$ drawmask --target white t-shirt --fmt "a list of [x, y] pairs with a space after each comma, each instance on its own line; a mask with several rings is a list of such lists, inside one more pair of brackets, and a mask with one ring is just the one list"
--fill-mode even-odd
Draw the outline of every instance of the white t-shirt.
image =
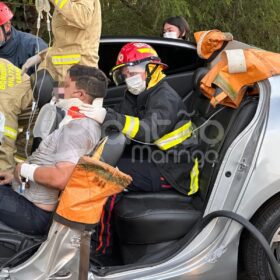
[[[28, 162], [42, 166], [51, 166], [61, 162], [70, 162], [76, 164], [81, 156], [88, 154], [93, 151], [93, 150], [100, 140], [101, 134], [101, 129], [99, 123], [87, 118], [83, 118], [72, 121], [51, 133], [47, 138], [42, 141], [38, 148], [27, 160]], [[59, 190], [50, 188], [31, 182], [30, 187], [26, 189], [23, 195], [29, 200], [34, 203], [47, 204], [53, 204], [57, 203], [59, 192]]]

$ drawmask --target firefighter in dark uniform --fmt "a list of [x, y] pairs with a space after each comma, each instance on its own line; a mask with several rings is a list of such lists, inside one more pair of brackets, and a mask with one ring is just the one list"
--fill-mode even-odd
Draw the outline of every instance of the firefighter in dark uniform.
[[[145, 150], [146, 158], [129, 158], [125, 157], [120, 160], [117, 167], [124, 172], [132, 176], [133, 181], [129, 188], [131, 190], [156, 192], [162, 190], [170, 185], [178, 191], [186, 195], [192, 195], [198, 191], [198, 162], [192, 155], [192, 151], [194, 147], [194, 140], [192, 136], [192, 123], [186, 113], [183, 101], [173, 88], [165, 81], [163, 70], [168, 66], [162, 63], [155, 50], [149, 45], [142, 43], [128, 43], [121, 50], [118, 56], [116, 65], [111, 71], [115, 83], [118, 85], [125, 82], [127, 87], [123, 102], [117, 110], [108, 109], [103, 124], [104, 129], [116, 128], [120, 130], [141, 149], [141, 145], [145, 145]], [[90, 108], [83, 113], [90, 115], [90, 117], [95, 118], [99, 115], [98, 109]]]
[[[127, 89], [124, 95], [124, 99], [119, 108], [109, 109], [104, 115], [104, 108], [97, 108], [87, 104], [80, 112], [91, 118], [103, 123], [104, 130], [120, 130], [130, 140], [132, 145], [129, 145], [130, 153], [125, 153], [116, 166], [121, 170], [130, 175], [134, 180], [127, 190], [134, 191], [157, 192], [172, 188], [187, 196], [195, 194], [199, 190], [198, 179], [199, 172], [197, 159], [192, 157], [192, 152], [195, 146], [192, 134], [192, 123], [186, 113], [183, 101], [173, 88], [165, 81], [163, 70], [168, 66], [162, 63], [155, 50], [149, 45], [142, 43], [129, 43], [124, 46], [119, 53], [116, 65], [111, 71], [115, 84], [126, 83]], [[93, 235], [92, 240], [97, 252], [92, 252], [92, 260], [106, 261], [110, 257], [111, 245], [112, 226], [105, 226], [111, 223], [110, 219], [116, 199], [115, 195], [107, 201], [101, 220], [99, 236]]]

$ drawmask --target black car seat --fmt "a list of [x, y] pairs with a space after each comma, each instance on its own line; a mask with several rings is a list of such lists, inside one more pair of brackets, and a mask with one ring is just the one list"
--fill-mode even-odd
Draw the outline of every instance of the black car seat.
[[[186, 110], [192, 119], [196, 115], [197, 111], [197, 105], [201, 103], [201, 98], [205, 98], [203, 94], [200, 91], [200, 82], [205, 75], [206, 75], [209, 70], [209, 69], [205, 67], [200, 67], [202, 68], [199, 68], [193, 73], [192, 84], [193, 89], [192, 89], [191, 93], [190, 93], [183, 98], [183, 101], [186, 107]], [[208, 101], [207, 106], [209, 103]]]
[[[236, 109], [220, 106], [216, 108], [211, 114], [215, 114], [210, 123], [203, 127], [204, 133], [208, 139], [219, 139], [212, 144], [206, 143], [200, 136], [201, 150], [213, 155], [213, 158], [203, 163], [203, 170], [200, 175], [200, 187], [199, 194], [202, 201], [205, 202], [209, 196], [224, 157], [228, 148], [234, 140], [247, 126], [254, 117], [258, 104], [258, 96], [245, 96], [239, 107]], [[214, 122], [218, 123], [223, 129], [223, 135], [218, 135], [219, 131], [212, 126]], [[209, 116], [202, 116], [202, 118], [206, 118]], [[217, 156], [214, 156], [215, 152]]]
[[[0, 221], [0, 270], [7, 265], [6, 261], [9, 261], [9, 266], [13, 266], [19, 263], [24, 261], [32, 254], [36, 251], [42, 242], [46, 239], [46, 235], [42, 236], [36, 235], [28, 235], [20, 232], [8, 226]], [[18, 258], [14, 258], [16, 254], [20, 252], [24, 252], [25, 251], [27, 252]]]
[[[40, 111], [36, 120], [33, 130], [33, 141], [31, 149], [31, 153], [35, 151], [39, 146], [43, 139], [44, 139], [55, 130], [59, 127], [59, 123], [61, 122], [65, 115], [65, 111], [58, 107], [49, 103], [43, 106]], [[43, 127], [44, 129], [41, 128]]]
[[[204, 154], [211, 150], [217, 156], [211, 160], [203, 162], [200, 174], [200, 188], [198, 193], [192, 197], [187, 197], [175, 191], [169, 193], [165, 192], [157, 193], [141, 193], [129, 192], [124, 194], [121, 201], [116, 206], [114, 215], [116, 228], [124, 264], [134, 263], [145, 264], [162, 260], [162, 258], [170, 256], [170, 252], [175, 248], [174, 244], [178, 243], [180, 239], [190, 231], [202, 215], [205, 206], [226, 151], [232, 142], [249, 123], [252, 119], [255, 113], [258, 103], [258, 97], [246, 96], [238, 109], [221, 106], [214, 108], [210, 107], [209, 100], [201, 94], [199, 87], [194, 90], [199, 96], [193, 96], [193, 102], [196, 116], [197, 130], [198, 137], [203, 132], [208, 140], [212, 139], [217, 141], [204, 141], [205, 137], [199, 137], [200, 147]], [[219, 136], [220, 131], [212, 127], [215, 122], [219, 123], [224, 133]], [[155, 256], [160, 256], [158, 260]]]

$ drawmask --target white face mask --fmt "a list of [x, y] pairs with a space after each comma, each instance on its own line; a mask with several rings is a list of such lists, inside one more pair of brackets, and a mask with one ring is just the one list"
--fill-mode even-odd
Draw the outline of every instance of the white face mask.
[[131, 77], [125, 79], [126, 84], [129, 92], [133, 94], [134, 95], [138, 95], [146, 89], [146, 81], [142, 79], [141, 75], [139, 74], [138, 74]]
[[163, 34], [164, 39], [165, 38], [178, 39], [177, 34], [176, 32], [166, 32], [164, 33]]

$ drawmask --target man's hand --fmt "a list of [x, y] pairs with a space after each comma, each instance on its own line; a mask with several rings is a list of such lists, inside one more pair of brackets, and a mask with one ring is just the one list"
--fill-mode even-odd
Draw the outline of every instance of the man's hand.
[[24, 75], [28, 70], [30, 68], [40, 63], [41, 61], [41, 56], [38, 54], [37, 54], [33, 56], [29, 58], [28, 58], [22, 67], [22, 75]]
[[3, 172], [0, 172], [0, 185], [3, 185], [10, 184], [14, 178], [14, 176], [11, 171], [7, 171]]
[[102, 124], [103, 123], [107, 113], [106, 109], [103, 107], [96, 106], [87, 104], [83, 104], [78, 108], [80, 108], [79, 112], [85, 115], [85, 116], [94, 120], [100, 124]]
[[21, 174], [20, 176], [21, 172], [21, 169], [22, 163], [18, 163], [15, 168], [14, 171], [14, 172], [13, 176], [15, 180], [19, 183], [21, 183]]

